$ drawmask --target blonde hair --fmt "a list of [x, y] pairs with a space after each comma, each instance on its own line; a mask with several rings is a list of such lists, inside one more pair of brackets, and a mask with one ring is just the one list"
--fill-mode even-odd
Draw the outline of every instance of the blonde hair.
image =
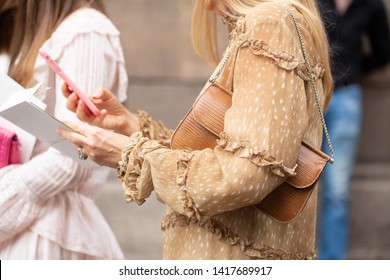
[[65, 18], [78, 9], [85, 6], [89, 6], [105, 13], [105, 9], [101, 0], [22, 0], [16, 1], [17, 3], [17, 9], [14, 32], [12, 38], [10, 52], [11, 60], [9, 72], [10, 76], [19, 83], [24, 86], [28, 86], [31, 81], [33, 76], [35, 63], [39, 49]]
[[[327, 97], [325, 104], [329, 101], [331, 92], [333, 87], [333, 83], [330, 69], [329, 54], [329, 47], [325, 30], [319, 12], [316, 1], [312, 0], [228, 0], [210, 0], [214, 2], [225, 15], [233, 19], [237, 19], [238, 15], [246, 15], [252, 8], [260, 3], [273, 2], [281, 2], [292, 5], [304, 16], [312, 30], [314, 46], [326, 70], [322, 81], [324, 90]], [[192, 39], [195, 51], [206, 61], [216, 64], [219, 60], [217, 36], [216, 17], [215, 13], [207, 11], [205, 4], [205, 0], [195, 0], [194, 4], [192, 20]]]

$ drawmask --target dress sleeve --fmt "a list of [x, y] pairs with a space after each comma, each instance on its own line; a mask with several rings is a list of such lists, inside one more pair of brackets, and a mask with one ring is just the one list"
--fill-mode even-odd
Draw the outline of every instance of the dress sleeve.
[[225, 115], [225, 127], [217, 146], [213, 149], [207, 149], [199, 151], [170, 150], [155, 141], [151, 141], [139, 134], [132, 135], [130, 144], [123, 150], [118, 177], [122, 180], [127, 200], [142, 203], [152, 190], [156, 192], [158, 199], [176, 211], [189, 217], [199, 219], [254, 204], [259, 202], [290, 175], [294, 175], [298, 150], [308, 123], [305, 87], [303, 81], [295, 71], [299, 64], [293, 55], [297, 49], [291, 42], [294, 33], [283, 23], [268, 21], [253, 28], [259, 36], [248, 40], [238, 51], [234, 73], [234, 93], [231, 107]]
[[[39, 216], [40, 210], [45, 202], [52, 197], [62, 192], [77, 188], [89, 179], [93, 170], [82, 166], [77, 162], [63, 155], [55, 149], [49, 148], [48, 150], [34, 157], [29, 161], [3, 174], [0, 181], [0, 242], [17, 234], [33, 223]], [[63, 49], [63, 54], [58, 57], [59, 64], [81, 89], [90, 94], [94, 92], [98, 87], [104, 86], [112, 89], [118, 82], [118, 78], [120, 66], [115, 52], [112, 48], [109, 39], [105, 35], [97, 33], [77, 34], [72, 42]], [[54, 92], [50, 92], [55, 96], [55, 101], [49, 99], [49, 102], [55, 102], [55, 115], [58, 119], [77, 121], [76, 115], [66, 109], [66, 101], [61, 92], [62, 81], [57, 78], [54, 86]]]
[[170, 140], [173, 132], [172, 130], [167, 128], [161, 121], [157, 121], [153, 120], [151, 116], [146, 112], [141, 110], [137, 111], [138, 121], [139, 119], [140, 130], [144, 136], [152, 140], [157, 140], [162, 144], [165, 146], [169, 147], [170, 145]]
[[0, 189], [0, 242], [15, 235], [25, 229], [39, 217], [40, 210], [43, 204], [51, 197], [68, 189], [77, 188], [78, 184], [85, 181], [90, 177], [91, 169], [81, 167], [79, 164], [68, 157], [61, 155], [56, 149], [49, 149], [48, 151], [35, 157], [28, 162], [23, 164], [7, 173], [1, 178]]

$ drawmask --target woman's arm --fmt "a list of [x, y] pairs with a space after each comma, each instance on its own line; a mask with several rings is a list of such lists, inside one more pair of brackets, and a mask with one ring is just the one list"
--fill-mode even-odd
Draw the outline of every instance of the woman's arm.
[[261, 36], [261, 39], [250, 39], [247, 45], [239, 50], [235, 67], [234, 90], [232, 106], [225, 115], [225, 128], [220, 141], [214, 150], [208, 149], [201, 151], [172, 151], [137, 136], [124, 153], [127, 162], [122, 158], [125, 163], [121, 171], [121, 175], [128, 200], [135, 200], [141, 203], [150, 190], [155, 190], [159, 199], [179, 213], [189, 215], [204, 215], [208, 216], [232, 210], [259, 202], [288, 176], [293, 174], [299, 146], [308, 125], [307, 102], [304, 82], [297, 74], [299, 59], [292, 56], [300, 53], [300, 45], [291, 43], [296, 37], [295, 30], [283, 22], [275, 21], [266, 21], [257, 26], [249, 36]]
[[76, 113], [78, 118], [79, 119], [91, 125], [110, 130], [125, 135], [130, 135], [137, 131], [142, 131], [143, 135], [153, 140], [158, 140], [165, 145], [169, 146], [172, 130], [166, 128], [162, 122], [153, 120], [151, 116], [147, 112], [139, 110], [135, 114], [131, 112], [120, 103], [113, 93], [105, 89], [98, 89], [91, 98], [92, 102], [101, 110], [101, 114], [98, 116], [93, 115], [83, 102], [83, 101], [78, 98], [76, 94], [72, 92], [66, 84], [63, 84], [62, 90], [63, 94], [67, 99], [67, 108], [71, 111]]
[[68, 157], [61, 155], [57, 150], [49, 149], [49, 150], [35, 157], [29, 161], [15, 168], [8, 172], [1, 178], [0, 185], [0, 242], [17, 234], [26, 228], [36, 220], [39, 216], [40, 210], [46, 201], [57, 194], [71, 188], [76, 188], [79, 183], [88, 179], [91, 173], [90, 169], [81, 167], [78, 163]]
[[[150, 140], [139, 133], [133, 134], [127, 146], [123, 149], [119, 169], [119, 177], [123, 183], [127, 200], [141, 204], [154, 190], [160, 200], [176, 211], [191, 217], [209, 216], [239, 208], [259, 202], [288, 176], [293, 174], [299, 147], [308, 123], [306, 96], [304, 83], [295, 70], [299, 63], [289, 52], [296, 53], [300, 45], [288, 48], [291, 44], [291, 30], [277, 22], [269, 22], [261, 26], [261, 33], [264, 39], [272, 40], [272, 46], [278, 46], [275, 51], [266, 44], [262, 44], [263, 50], [253, 41], [239, 51], [235, 68], [234, 93], [232, 106], [225, 115], [225, 129], [217, 146], [213, 150], [208, 149], [197, 151], [170, 150], [156, 141]], [[273, 32], [283, 32], [282, 35], [274, 37]], [[287, 52], [280, 55], [279, 48]]]
[[[214, 150], [208, 149], [200, 151], [174, 151], [164, 148], [155, 142], [146, 140], [139, 135], [132, 139], [136, 144], [130, 145], [127, 159], [122, 170], [122, 178], [128, 200], [143, 201], [154, 188], [159, 199], [176, 211], [189, 216], [196, 215], [210, 216], [257, 203], [294, 172], [298, 149], [307, 126], [306, 99], [302, 81], [293, 73], [280, 68], [264, 58], [256, 57], [247, 49], [239, 53], [239, 61], [254, 61], [254, 64], [236, 68], [235, 90], [232, 107], [225, 116], [225, 130], [219, 143]], [[245, 69], [262, 65], [264, 64], [264, 79], [248, 74]], [[284, 81], [284, 89], [274, 87], [281, 84], [280, 80]]]

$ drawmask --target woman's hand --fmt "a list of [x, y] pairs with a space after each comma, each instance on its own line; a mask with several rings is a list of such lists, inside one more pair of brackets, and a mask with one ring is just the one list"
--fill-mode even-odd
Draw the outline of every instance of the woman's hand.
[[82, 153], [100, 165], [115, 168], [117, 169], [118, 163], [121, 159], [121, 154], [122, 150], [129, 142], [129, 137], [107, 130], [94, 126], [83, 123], [70, 122], [64, 121], [65, 124], [74, 130], [58, 129], [58, 134], [76, 145], [77, 149], [82, 148]]
[[82, 100], [80, 100], [76, 94], [70, 89], [66, 83], [63, 83], [62, 90], [63, 94], [67, 99], [67, 108], [71, 111], [76, 113], [79, 119], [92, 125], [111, 130], [128, 136], [139, 129], [138, 117], [126, 109], [119, 101], [113, 93], [108, 90], [100, 89], [91, 97], [92, 102], [101, 110], [101, 114], [98, 116], [93, 115], [91, 111], [87, 107]]

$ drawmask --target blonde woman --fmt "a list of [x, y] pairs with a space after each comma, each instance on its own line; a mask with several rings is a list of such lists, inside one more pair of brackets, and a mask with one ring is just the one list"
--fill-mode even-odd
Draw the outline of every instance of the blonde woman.
[[[123, 259], [123, 254], [113, 233], [93, 200], [99, 189], [106, 180], [108, 173], [108, 168], [87, 168], [42, 142], [37, 142], [30, 160], [20, 165], [12, 165], [0, 170], [0, 259]], [[10, 49], [11, 59], [9, 75], [22, 85], [28, 87], [40, 81], [51, 88], [41, 98], [47, 105], [46, 110], [57, 118], [77, 121], [76, 115], [66, 109], [66, 101], [61, 92], [62, 81], [37, 54], [41, 46], [53, 57], [70, 77], [86, 92], [90, 92], [97, 87], [102, 85], [117, 93], [118, 100], [123, 101], [127, 90], [127, 78], [118, 31], [104, 13], [104, 9], [100, 0], [19, 0], [17, 4], [16, 24]]]
[[[79, 118], [104, 128], [115, 129], [118, 134], [93, 126], [69, 123], [78, 133], [63, 130], [59, 133], [78, 146], [83, 146], [85, 153], [98, 163], [119, 169], [118, 175], [123, 184], [126, 200], [142, 204], [154, 190], [160, 202], [167, 204], [167, 213], [162, 223], [164, 238], [163, 255], [165, 259], [313, 259], [317, 257], [315, 246], [316, 216], [316, 192], [312, 195], [302, 212], [296, 219], [288, 223], [281, 223], [253, 207], [290, 176], [294, 174], [299, 146], [303, 139], [320, 148], [322, 137], [322, 128], [296, 28], [289, 11], [294, 15], [305, 43], [321, 105], [324, 109], [329, 102], [332, 83], [328, 57], [328, 46], [315, 1], [263, 0], [197, 0], [194, 5], [193, 20], [193, 42], [198, 53], [207, 60], [218, 62], [215, 22], [216, 16], [222, 16], [230, 30], [229, 44], [222, 60], [212, 76], [220, 84], [233, 93], [232, 104], [224, 116], [224, 128], [215, 147], [197, 150], [168, 148], [172, 132], [164, 128], [162, 123], [153, 121], [147, 113], [140, 111], [135, 115], [119, 105], [109, 91], [99, 91], [95, 103], [106, 110], [103, 115], [97, 118], [93, 117], [75, 95], [64, 87], [64, 95], [68, 97], [68, 107], [77, 113]], [[206, 141], [202, 136], [197, 139], [182, 139], [185, 143]], [[203, 93], [213, 82], [212, 78], [205, 86]]]

